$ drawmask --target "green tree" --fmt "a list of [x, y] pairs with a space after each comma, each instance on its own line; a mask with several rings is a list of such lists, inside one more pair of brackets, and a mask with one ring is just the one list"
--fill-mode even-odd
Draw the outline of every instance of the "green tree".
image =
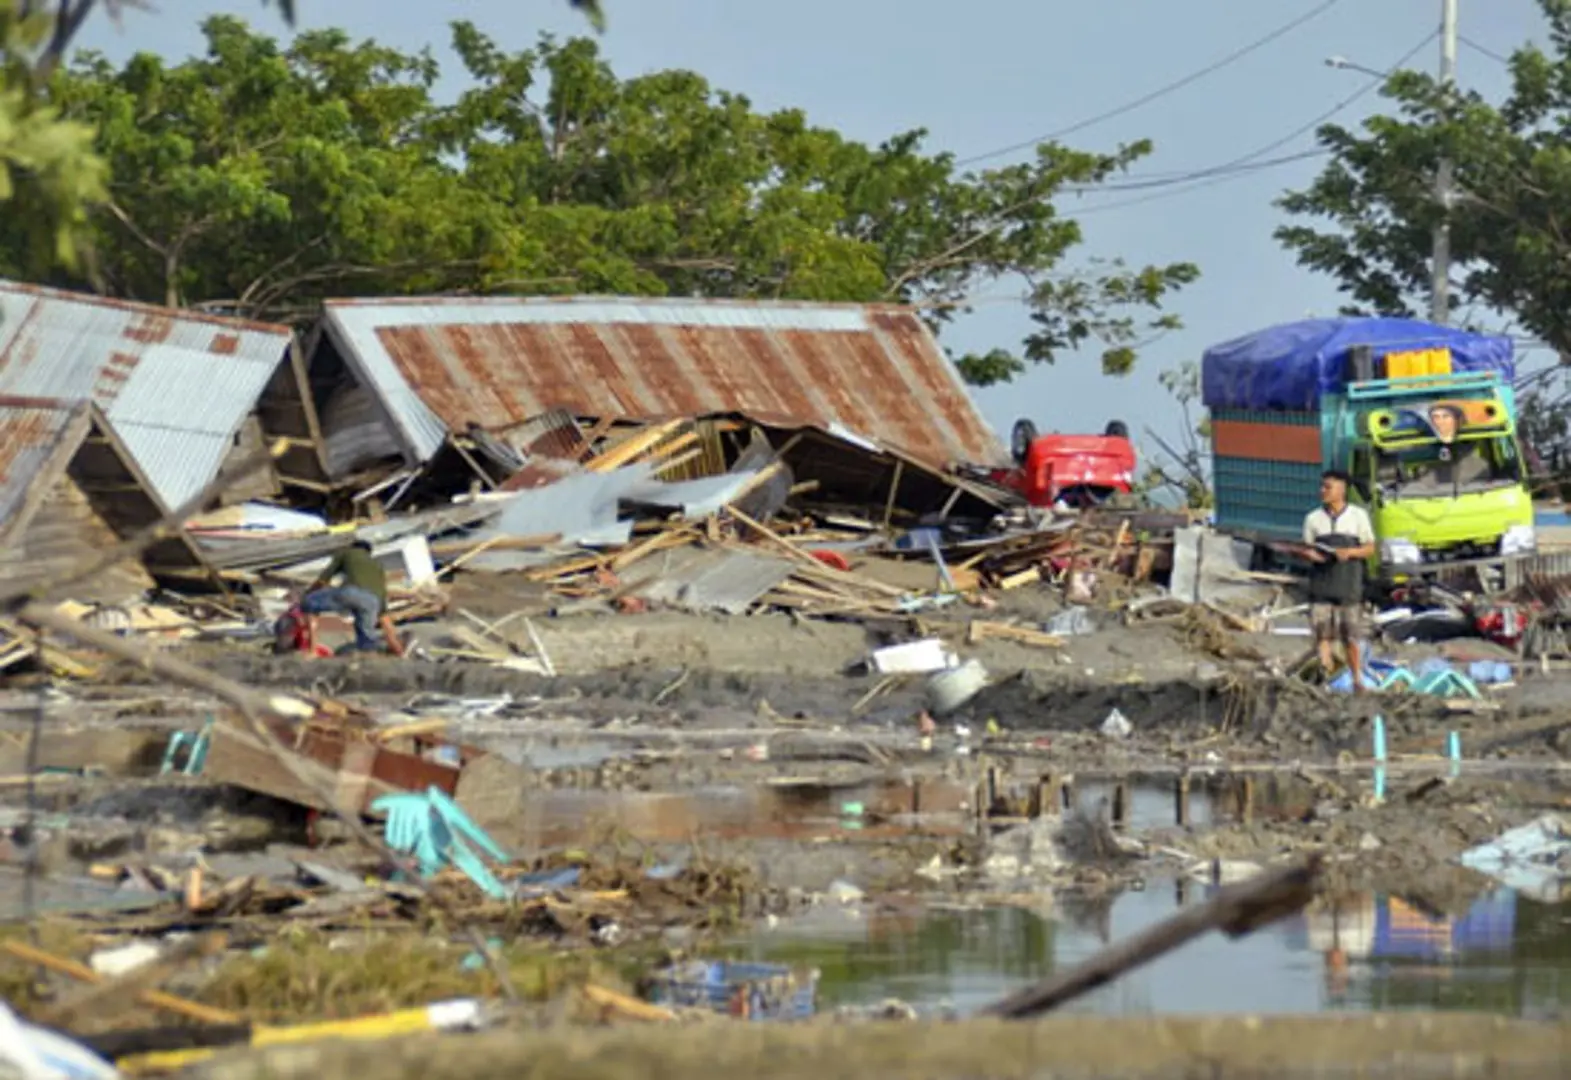
[[214, 18], [206, 22], [207, 55], [172, 66], [151, 54], [138, 54], [118, 71], [100, 56], [86, 55], [52, 79], [52, 99], [65, 114], [98, 129], [97, 147], [111, 174], [108, 196], [92, 216], [92, 244], [102, 284], [115, 294], [174, 305], [199, 304], [277, 318], [308, 314], [322, 296], [347, 292], [440, 291], [468, 282], [469, 267], [489, 241], [481, 207], [463, 197], [456, 169], [441, 162], [423, 130], [433, 117], [429, 89], [438, 72], [428, 54], [406, 55], [370, 44], [354, 45], [338, 30], [300, 34], [287, 49], [232, 18]]
[[[925, 153], [922, 132], [905, 133], [874, 147], [810, 124], [798, 109], [766, 113], [686, 70], [619, 79], [590, 40], [541, 38], [535, 48], [508, 54], [469, 23], [455, 23], [453, 42], [472, 85], [449, 107], [431, 100], [438, 65], [428, 53], [409, 55], [333, 31], [301, 34], [285, 47], [230, 17], [206, 22], [207, 53], [176, 64], [140, 54], [118, 69], [91, 54], [52, 75], [49, 103], [62, 117], [97, 131], [96, 149], [113, 179], [86, 219], [99, 283], [117, 295], [171, 304], [201, 305], [264, 318], [307, 318], [325, 295], [395, 293], [613, 293], [917, 304], [939, 329], [988, 288], [1023, 280], [1035, 326], [1017, 350], [955, 358], [973, 382], [997, 382], [1070, 349], [1099, 341], [1108, 371], [1127, 371], [1142, 340], [1178, 324], [1162, 303], [1198, 273], [1188, 264], [1131, 269], [1118, 262], [1076, 264], [1081, 231], [1053, 207], [1067, 187], [1096, 184], [1149, 152], [1146, 142], [1101, 155], [1044, 144], [1032, 162], [976, 174], [958, 172], [950, 155]], [[21, 218], [0, 226], [0, 246], [15, 263], [26, 249]]]
[[[1566, 229], [1571, 217], [1571, 0], [1538, 0], [1549, 23], [1550, 53], [1528, 44], [1511, 58], [1512, 88], [1506, 100], [1493, 104], [1476, 93], [1446, 88], [1428, 75], [1404, 71], [1393, 76], [1383, 89], [1393, 114], [1370, 117], [1360, 133], [1334, 125], [1321, 128], [1318, 139], [1333, 157], [1313, 184], [1280, 200], [1281, 208], [1302, 221], [1277, 229], [1277, 238], [1304, 266], [1333, 275], [1350, 300], [1349, 310], [1396, 314], [1418, 313], [1428, 292], [1432, 226], [1448, 215], [1453, 255], [1453, 303], [1465, 316], [1490, 312], [1507, 317], [1565, 354], [1571, 354], [1571, 242]], [[1444, 155], [1454, 163], [1456, 195], [1442, 208], [1433, 194], [1435, 167]]]
[[1095, 184], [1151, 151], [1147, 142], [1099, 156], [1044, 143], [1034, 162], [976, 174], [960, 174], [949, 155], [924, 153], [922, 131], [905, 133], [872, 148], [810, 124], [799, 109], [760, 114], [744, 97], [714, 89], [698, 75], [675, 70], [619, 81], [590, 40], [542, 41], [533, 50], [507, 55], [469, 23], [455, 24], [454, 45], [475, 84], [444, 119], [445, 149], [465, 157], [469, 180], [518, 212], [551, 222], [558, 237], [616, 253], [577, 270], [581, 290], [892, 302], [920, 305], [937, 328], [965, 309], [981, 290], [1000, 281], [1026, 281], [1035, 328], [1020, 351], [957, 358], [964, 373], [978, 384], [1013, 378], [1030, 361], [1052, 361], [1060, 351], [1100, 340], [1108, 371], [1127, 372], [1142, 338], [1178, 324], [1160, 309], [1165, 296], [1198, 276], [1189, 263], [1131, 270], [1117, 261], [1076, 271], [1065, 264], [1082, 239], [1077, 222], [1058, 215], [1052, 200], [1068, 186]]
[[[1445, 215], [1452, 236], [1452, 304], [1463, 323], [1507, 325], [1545, 341], [1566, 362], [1571, 349], [1571, 136], [1571, 0], [1539, 0], [1549, 28], [1547, 52], [1529, 43], [1511, 56], [1511, 92], [1498, 104], [1414, 72], [1399, 72], [1384, 87], [1392, 113], [1369, 118], [1360, 132], [1329, 125], [1318, 136], [1333, 158], [1309, 188], [1287, 194], [1279, 204], [1300, 221], [1278, 229], [1276, 236], [1307, 267], [1333, 275], [1349, 299], [1348, 312], [1412, 315], [1427, 309], [1432, 227]], [[1521, 400], [1522, 435], [1559, 474], [1571, 463], [1567, 396], [1561, 387], [1542, 381]], [[1455, 194], [1443, 208], [1433, 194], [1434, 169], [1443, 156], [1454, 162]]]

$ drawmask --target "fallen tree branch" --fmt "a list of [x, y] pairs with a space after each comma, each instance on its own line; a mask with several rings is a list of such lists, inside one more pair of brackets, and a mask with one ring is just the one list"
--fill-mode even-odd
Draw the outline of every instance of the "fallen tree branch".
[[1231, 937], [1241, 937], [1302, 909], [1313, 897], [1313, 886], [1323, 864], [1319, 856], [1313, 856], [1304, 862], [1265, 873], [1222, 889], [1208, 901], [1189, 908], [1125, 940], [1100, 951], [1082, 963], [1017, 992], [983, 1009], [979, 1015], [1010, 1019], [1033, 1017], [1046, 1013], [1161, 956], [1216, 928]]

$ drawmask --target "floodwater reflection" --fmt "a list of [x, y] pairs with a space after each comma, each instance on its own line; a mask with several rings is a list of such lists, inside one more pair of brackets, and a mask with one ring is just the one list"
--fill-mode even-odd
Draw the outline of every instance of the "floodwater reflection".
[[[1289, 1013], [1399, 1009], [1469, 1009], [1530, 1018], [1559, 1013], [1571, 998], [1571, 905], [1542, 905], [1503, 889], [1481, 897], [1458, 917], [1438, 916], [1398, 897], [1373, 894], [1348, 895], [1235, 942], [1214, 933], [1074, 1002], [1066, 1011], [1108, 1014]], [[950, 1007], [964, 1013], [1088, 957], [1108, 942], [1137, 932], [1179, 910], [1181, 892], [1169, 883], [1124, 895], [1109, 905], [1057, 901], [1036, 912], [1019, 908], [916, 909], [866, 915], [853, 909], [826, 909], [759, 933], [738, 948], [748, 958], [817, 966], [821, 971], [820, 1006], [869, 1005], [897, 997], [928, 1013]], [[1210, 890], [1191, 886], [1184, 890], [1188, 904], [1202, 901]]]

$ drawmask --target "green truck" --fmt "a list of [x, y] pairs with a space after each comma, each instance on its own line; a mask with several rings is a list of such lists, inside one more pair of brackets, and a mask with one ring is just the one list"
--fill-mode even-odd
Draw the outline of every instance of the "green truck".
[[1299, 540], [1305, 514], [1317, 504], [1320, 475], [1332, 467], [1348, 472], [1354, 481], [1350, 498], [1368, 509], [1380, 544], [1373, 569], [1386, 581], [1428, 576], [1457, 566], [1498, 564], [1535, 553], [1534, 510], [1517, 433], [1512, 342], [1509, 338], [1469, 333], [1414, 320], [1383, 318], [1314, 319], [1278, 326], [1208, 348], [1202, 361], [1202, 395], [1211, 425], [1216, 526], [1269, 548], [1270, 543]]

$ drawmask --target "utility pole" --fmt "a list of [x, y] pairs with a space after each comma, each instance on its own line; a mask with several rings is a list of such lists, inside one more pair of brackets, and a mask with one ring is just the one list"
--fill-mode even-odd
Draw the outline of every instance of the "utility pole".
[[[1438, 163], [1435, 180], [1435, 196], [1441, 216], [1433, 230], [1432, 249], [1431, 322], [1443, 325], [1448, 323], [1449, 309], [1450, 230], [1449, 220], [1452, 180], [1452, 162], [1444, 156]], [[1458, 0], [1442, 0], [1440, 87], [1447, 100], [1455, 88], [1458, 46]]]

